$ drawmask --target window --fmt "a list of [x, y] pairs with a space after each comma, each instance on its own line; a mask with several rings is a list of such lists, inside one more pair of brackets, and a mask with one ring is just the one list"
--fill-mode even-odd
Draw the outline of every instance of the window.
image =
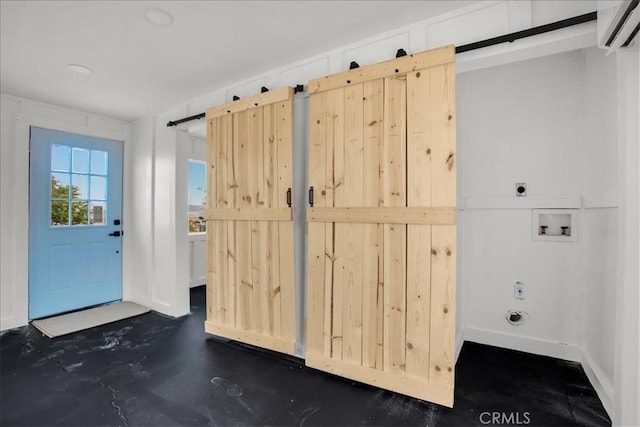
[[188, 177], [188, 187], [189, 233], [197, 233], [206, 232], [206, 221], [204, 217], [204, 210], [206, 203], [206, 163], [201, 161], [189, 160]]
[[107, 173], [108, 156], [107, 152], [99, 150], [91, 150], [63, 145], [54, 144], [51, 148], [51, 160], [50, 173], [51, 177], [50, 196], [50, 223], [51, 227], [87, 226], [106, 225], [107, 217], [106, 207], [108, 178]]

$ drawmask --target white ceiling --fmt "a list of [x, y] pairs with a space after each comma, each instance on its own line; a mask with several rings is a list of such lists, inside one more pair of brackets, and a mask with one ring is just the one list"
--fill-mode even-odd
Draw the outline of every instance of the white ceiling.
[[[0, 90], [5, 93], [130, 121], [198, 97], [239, 80], [367, 37], [469, 5], [477, 1], [155, 1], [2, 1], [0, 5]], [[169, 26], [154, 26], [145, 19], [145, 12], [151, 7], [159, 7], [171, 13], [175, 22]], [[82, 64], [92, 69], [94, 74], [89, 76], [67, 71], [66, 64]]]

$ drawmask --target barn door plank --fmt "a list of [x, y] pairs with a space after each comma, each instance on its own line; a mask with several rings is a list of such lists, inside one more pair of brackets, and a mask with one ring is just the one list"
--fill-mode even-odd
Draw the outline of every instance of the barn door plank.
[[[384, 370], [403, 376], [405, 369], [405, 354], [406, 338], [405, 334], [406, 304], [406, 225], [396, 224], [384, 224], [384, 356]], [[381, 168], [383, 179], [383, 206], [388, 207], [399, 207], [406, 206], [406, 78], [385, 78], [384, 123], [383, 156]]]
[[[252, 281], [251, 256], [252, 252], [251, 245], [251, 221], [235, 221], [236, 269], [238, 291], [237, 310], [238, 320], [240, 328], [247, 330], [253, 330], [253, 315], [254, 311], [252, 293]], [[238, 191], [237, 208], [249, 208], [252, 204], [252, 189], [253, 185], [250, 155], [249, 127], [251, 110], [239, 112], [234, 117], [234, 144], [237, 148], [238, 156], [238, 173], [237, 177]]]
[[[269, 273], [270, 277], [269, 298], [269, 307], [272, 314], [270, 320], [270, 325], [273, 331], [273, 336], [282, 336], [281, 307], [281, 298], [279, 254], [279, 224], [271, 221], [267, 233], [269, 252]], [[269, 143], [269, 147], [268, 151], [269, 155], [269, 167], [268, 178], [266, 182], [269, 193], [270, 207], [279, 207], [278, 186], [278, 153], [276, 104], [271, 104], [265, 107], [263, 120], [264, 132]]]
[[[409, 224], [407, 234], [407, 279], [406, 372], [408, 376], [421, 378], [429, 374], [430, 309], [431, 289], [431, 252], [430, 247], [431, 237], [431, 225], [423, 225]], [[431, 150], [429, 138], [430, 125], [425, 118], [429, 117], [429, 86], [423, 82], [429, 82], [429, 69], [407, 74], [408, 107], [407, 118], [407, 136], [408, 140], [407, 163], [407, 207], [430, 207], [432, 179], [431, 172]]]
[[[230, 309], [231, 299], [228, 285], [229, 281], [228, 255], [229, 251], [228, 242], [228, 234], [227, 230], [230, 225], [225, 221], [219, 221], [212, 223], [208, 223], [207, 227], [215, 230], [215, 235], [211, 237], [216, 240], [217, 246], [217, 257], [215, 261], [217, 265], [218, 281], [214, 289], [207, 293], [217, 293], [218, 307], [218, 320], [220, 324], [227, 325], [232, 323], [233, 319]], [[231, 151], [230, 153], [232, 134], [231, 117], [221, 117], [214, 120], [218, 123], [217, 130], [219, 131], [214, 136], [217, 140], [217, 162], [218, 168], [216, 176], [217, 197], [214, 201], [217, 208], [225, 208], [229, 206], [230, 196], [229, 179], [229, 162], [231, 158]]]
[[[431, 355], [430, 377], [433, 381], [453, 389], [453, 377], [455, 338], [455, 286], [456, 264], [456, 226], [434, 225], [432, 229], [432, 271], [431, 330], [430, 351]], [[431, 197], [433, 206], [456, 206], [456, 185], [455, 108], [455, 95], [454, 88], [455, 72], [452, 64], [431, 69], [429, 74], [428, 103], [431, 111], [428, 132], [430, 144], [432, 148], [432, 188]]]
[[[261, 164], [262, 177], [260, 186], [261, 196], [258, 204], [268, 208], [276, 208], [276, 194], [274, 190], [276, 159], [275, 136], [273, 132], [272, 115], [272, 105], [267, 105], [261, 108], [262, 120], [262, 140], [260, 153], [262, 157]], [[272, 298], [274, 286], [274, 279], [271, 261], [274, 254], [272, 248], [272, 228], [274, 223], [270, 221], [260, 222], [258, 231], [261, 237], [259, 245], [262, 258], [262, 267], [259, 276], [262, 286], [261, 310], [262, 314], [262, 326], [265, 334], [274, 335], [273, 314], [273, 302]]]
[[[344, 89], [340, 88], [327, 93], [327, 115], [330, 123], [333, 146], [333, 159], [332, 163], [333, 169], [333, 194], [334, 206], [344, 206], [346, 199], [344, 180], [344, 171], [345, 167], [344, 158], [345, 143], [344, 138]], [[341, 234], [337, 224], [333, 224], [333, 251], [332, 256], [333, 262], [331, 312], [331, 357], [341, 361], [343, 352], [343, 302], [344, 294], [342, 285], [348, 280], [345, 270], [345, 259], [337, 256], [342, 251], [341, 247], [345, 240], [335, 239]]]
[[[336, 247], [336, 259], [341, 261], [347, 274], [342, 284], [343, 300], [343, 351], [342, 360], [360, 364], [362, 359], [362, 302], [363, 266], [362, 262], [363, 232], [363, 224], [336, 224], [336, 238], [341, 244]], [[364, 191], [363, 162], [363, 84], [345, 88], [344, 99], [344, 193], [345, 199], [342, 206], [352, 206], [359, 207], [363, 206]]]
[[[250, 186], [249, 187], [251, 208], [265, 209], [264, 194], [263, 122], [263, 106], [249, 110], [249, 125], [248, 129]], [[266, 247], [263, 243], [265, 230], [262, 228], [266, 221], [250, 221], [251, 241], [251, 284], [253, 330], [260, 334], [264, 333], [263, 302], [266, 298], [264, 278], [264, 256], [266, 252]]]
[[[279, 264], [281, 305], [281, 333], [288, 337], [295, 337], [295, 315], [294, 280], [293, 225], [292, 221], [278, 222], [279, 232]], [[287, 207], [287, 192], [292, 186], [292, 137], [293, 121], [292, 102], [283, 102], [276, 105], [276, 116], [278, 155], [278, 207]]]
[[[383, 226], [379, 224], [363, 224], [363, 242], [362, 249], [363, 263], [362, 314], [363, 318], [362, 349], [362, 365], [373, 368], [382, 369], [382, 336], [383, 314], [382, 283], [383, 279], [382, 260]], [[363, 207], [379, 207], [382, 194], [382, 182], [380, 178], [380, 162], [382, 154], [383, 128], [383, 110], [384, 82], [381, 78], [363, 84], [363, 120], [361, 124], [363, 131], [363, 174], [364, 178]]]

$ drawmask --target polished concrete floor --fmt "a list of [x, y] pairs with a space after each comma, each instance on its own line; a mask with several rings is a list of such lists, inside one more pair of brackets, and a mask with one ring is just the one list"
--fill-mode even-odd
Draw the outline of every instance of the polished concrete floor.
[[306, 368], [302, 361], [246, 347], [215, 338], [203, 332], [204, 308], [204, 291], [202, 287], [192, 290], [192, 315], [175, 320], [151, 313], [55, 339], [48, 339], [30, 326], [3, 332], [0, 341], [0, 425], [131, 426], [270, 426], [281, 425], [418, 426], [523, 425], [537, 426], [566, 425], [605, 426], [611, 422], [579, 364], [466, 342], [456, 366], [455, 407], [449, 409]]

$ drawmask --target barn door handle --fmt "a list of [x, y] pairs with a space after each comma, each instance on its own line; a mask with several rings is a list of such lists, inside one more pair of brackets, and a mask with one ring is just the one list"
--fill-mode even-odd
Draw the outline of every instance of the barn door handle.
[[286, 195], [286, 202], [289, 208], [290, 207], [292, 206], [292, 197], [291, 188], [288, 188]]
[[314, 203], [314, 189], [312, 185], [309, 189], [309, 206], [312, 207], [313, 207]]

